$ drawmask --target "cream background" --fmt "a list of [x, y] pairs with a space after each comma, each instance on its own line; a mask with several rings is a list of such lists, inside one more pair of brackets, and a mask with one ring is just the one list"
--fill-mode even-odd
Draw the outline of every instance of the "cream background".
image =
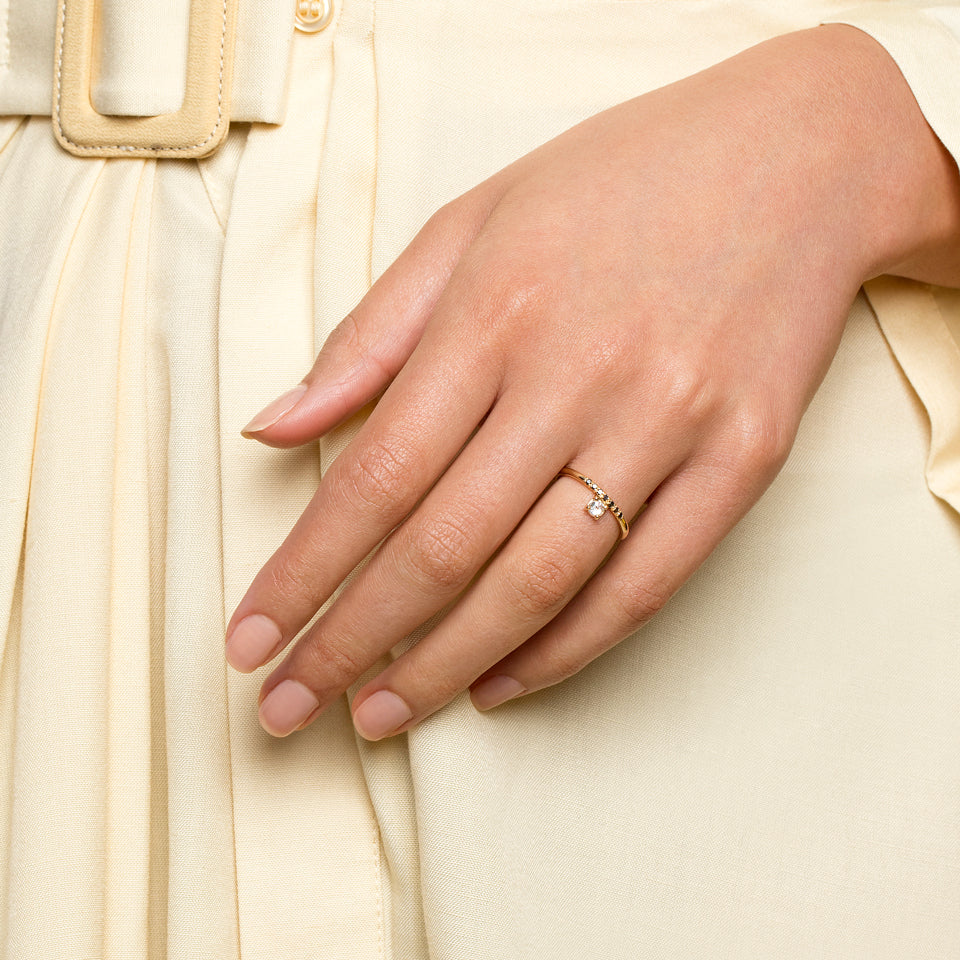
[[891, 353], [865, 297], [855, 303], [840, 353], [808, 413], [788, 464], [763, 499], [652, 624], [568, 682], [480, 715], [463, 695], [407, 736], [369, 745], [353, 735], [345, 698], [303, 733], [279, 742], [261, 731], [254, 712], [259, 681], [225, 669], [222, 627], [252, 578], [281, 540], [356, 423], [301, 451], [277, 451], [243, 440], [238, 432], [255, 410], [302, 378], [323, 338], [438, 205], [583, 115], [704, 66], [764, 37], [842, 14], [843, 5], [666, 0], [462, 4], [348, 1], [325, 33], [294, 38], [284, 125], [236, 125], [220, 153], [202, 162], [76, 160], [58, 150], [47, 119], [0, 118], [0, 428], [0, 612], [6, 619], [0, 678], [0, 958], [95, 958], [583, 958], [950, 958], [960, 953], [960, 605], [960, 519], [924, 485], [922, 465], [930, 452], [934, 480], [952, 497], [949, 363], [919, 346], [957, 323], [943, 308], [955, 295], [884, 281], [912, 335], [914, 392]]

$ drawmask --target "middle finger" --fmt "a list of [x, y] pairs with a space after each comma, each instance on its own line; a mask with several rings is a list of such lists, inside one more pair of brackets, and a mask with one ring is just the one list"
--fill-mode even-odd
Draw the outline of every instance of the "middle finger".
[[[565, 608], [620, 539], [620, 528], [614, 517], [604, 514], [594, 519], [584, 509], [595, 493], [571, 478], [560, 477], [546, 490], [498, 556], [439, 626], [358, 692], [354, 700], [354, 719], [359, 732], [370, 740], [403, 731], [448, 702], [487, 669], [527, 640]], [[636, 514], [644, 500], [674, 465], [670, 456], [657, 461], [648, 456], [642, 467], [628, 473], [620, 456], [592, 446], [575, 456], [575, 465], [594, 464], [600, 477], [609, 478], [612, 486], [604, 486], [628, 517]], [[403, 702], [407, 716], [400, 724], [390, 725], [400, 714], [397, 704]]]
[[[388, 650], [457, 596], [520, 521], [569, 455], [572, 440], [561, 431], [545, 431], [530, 420], [528, 403], [504, 399], [494, 407], [484, 424], [415, 512], [388, 538], [327, 611], [298, 642], [286, 659], [264, 683], [261, 701], [261, 720], [269, 731], [282, 736], [304, 722], [303, 709], [308, 705], [315, 714], [341, 693]], [[286, 686], [282, 697], [272, 698], [273, 692], [288, 680], [296, 681], [297, 687]], [[300, 688], [309, 692], [316, 702], [312, 705]], [[518, 464], [532, 465], [518, 471]]]

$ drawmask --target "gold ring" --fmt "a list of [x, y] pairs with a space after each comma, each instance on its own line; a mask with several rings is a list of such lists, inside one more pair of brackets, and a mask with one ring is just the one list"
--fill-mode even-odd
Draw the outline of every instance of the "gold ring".
[[585, 510], [593, 519], [598, 520], [608, 511], [612, 514], [619, 524], [621, 532], [620, 539], [625, 539], [629, 532], [629, 524], [621, 510], [609, 495], [604, 492], [594, 481], [569, 467], [564, 467], [558, 475], [558, 480], [562, 475], [579, 481], [593, 492], [594, 496], [585, 506]]

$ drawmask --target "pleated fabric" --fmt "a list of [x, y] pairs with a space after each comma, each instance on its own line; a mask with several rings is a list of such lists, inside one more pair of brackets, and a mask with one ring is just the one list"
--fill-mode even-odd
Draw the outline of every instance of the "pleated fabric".
[[[226, 729], [225, 704], [208, 691], [224, 684], [224, 671], [208, 641], [221, 625], [221, 569], [209, 545], [219, 539], [215, 396], [217, 285], [188, 268], [191, 261], [219, 259], [222, 237], [196, 171], [174, 166], [158, 177], [152, 163], [69, 165], [53, 152], [45, 122], [23, 123], [4, 150], [3, 203], [8, 228], [3, 235], [5, 365], [11, 356], [21, 369], [3, 370], [3, 423], [14, 435], [4, 458], [4, 489], [17, 510], [5, 509], [3, 591], [11, 618], [3, 658], [4, 827], [7, 855], [4, 937], [8, 956], [131, 956], [150, 940], [173, 955], [200, 936], [221, 947], [237, 940], [235, 909], [209, 917], [167, 906], [204, 897], [226, 905], [233, 899], [229, 756], [220, 748]], [[203, 774], [184, 777], [185, 765]]]
[[960, 518], [923, 483], [931, 430], [925, 410], [898, 367], [865, 297], [855, 303], [838, 356], [806, 417], [790, 460], [763, 499], [652, 624], [565, 683], [480, 715], [463, 695], [407, 735], [372, 744], [355, 737], [345, 696], [302, 733], [274, 741], [255, 719], [260, 678], [227, 671], [222, 648], [225, 619], [304, 508], [327, 466], [355, 434], [363, 415], [300, 450], [276, 451], [239, 437], [249, 416], [304, 376], [324, 338], [439, 205], [583, 116], [710, 64], [770, 35], [814, 24], [838, 4], [729, 3], [716, 0], [449, 3], [346, 0], [328, 31], [295, 39], [284, 125], [235, 125], [221, 152], [206, 161], [77, 160], [55, 146], [48, 119], [0, 118], [0, 619], [4, 626], [0, 686], [0, 959], [427, 960], [623, 957], [657, 960], [852, 957], [940, 960], [960, 953]]
[[[392, 956], [394, 934], [402, 956], [423, 956], [415, 854], [396, 870], [410, 906], [391, 905], [390, 876], [343, 699], [302, 739], [278, 742], [259, 728], [255, 711], [258, 680], [226, 670], [222, 646], [226, 618], [261, 565], [287, 532], [321, 476], [318, 446], [279, 454], [243, 440], [238, 433], [246, 419], [289, 379], [300, 380], [317, 348], [313, 300], [317, 194], [334, 60], [332, 35], [298, 47], [296, 99], [284, 127], [236, 127], [224, 149], [207, 162], [76, 162], [57, 148], [44, 119], [4, 120], [0, 175], [2, 298], [0, 409], [7, 436], [0, 478], [4, 495], [0, 580], [5, 640], [2, 664], [2, 895], [0, 957], [13, 958], [358, 958]], [[370, 203], [359, 205], [358, 284], [369, 284]], [[345, 25], [337, 37], [345, 58], [369, 40], [369, 20], [360, 15], [358, 31]]]

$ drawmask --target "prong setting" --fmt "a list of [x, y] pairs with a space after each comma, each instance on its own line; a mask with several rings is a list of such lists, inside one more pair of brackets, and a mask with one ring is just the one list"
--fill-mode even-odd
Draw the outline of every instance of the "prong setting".
[[585, 506], [585, 511], [595, 520], [601, 519], [605, 513], [609, 511], [617, 521], [621, 531], [621, 539], [625, 538], [629, 531], [629, 524], [624, 517], [622, 512], [610, 496], [605, 493], [594, 481], [569, 467], [565, 467], [557, 477], [566, 476], [576, 480], [586, 486], [593, 492], [594, 496]]
[[586, 512], [595, 520], [599, 520], [607, 510], [607, 506], [600, 499], [592, 499], [585, 507]]

